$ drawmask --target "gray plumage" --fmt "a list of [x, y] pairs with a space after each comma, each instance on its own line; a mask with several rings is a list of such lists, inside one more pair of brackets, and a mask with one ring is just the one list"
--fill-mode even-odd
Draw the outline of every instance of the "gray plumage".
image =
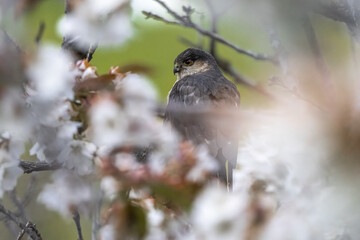
[[[213, 108], [238, 107], [240, 103], [240, 95], [235, 85], [223, 76], [213, 56], [204, 51], [190, 48], [181, 53], [175, 60], [174, 65], [175, 65], [174, 72], [178, 74], [178, 78], [170, 92], [168, 98], [168, 106], [165, 117], [172, 125], [176, 129], [180, 132], [184, 139], [191, 141], [196, 145], [203, 144], [207, 145], [210, 154], [218, 160], [220, 164], [220, 168], [218, 175], [221, 181], [228, 183], [230, 188], [232, 187], [232, 169], [236, 167], [238, 140], [230, 130], [222, 124], [212, 124], [212, 119], [192, 117], [187, 118], [180, 114], [176, 114], [173, 108], [182, 107], [197, 107], [201, 108], [206, 107]], [[228, 160], [228, 178], [226, 175], [226, 169], [225, 164]]]

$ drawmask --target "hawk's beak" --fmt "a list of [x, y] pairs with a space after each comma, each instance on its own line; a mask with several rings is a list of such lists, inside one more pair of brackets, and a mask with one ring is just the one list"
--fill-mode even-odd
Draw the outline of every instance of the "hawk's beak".
[[173, 70], [174, 76], [175, 74], [180, 72], [180, 67], [179, 66], [175, 66]]

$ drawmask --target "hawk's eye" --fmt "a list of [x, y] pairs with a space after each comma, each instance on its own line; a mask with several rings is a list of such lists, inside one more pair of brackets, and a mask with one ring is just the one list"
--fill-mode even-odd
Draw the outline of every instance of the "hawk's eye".
[[190, 59], [186, 60], [183, 62], [188, 66], [192, 65], [193, 63], [194, 62]]

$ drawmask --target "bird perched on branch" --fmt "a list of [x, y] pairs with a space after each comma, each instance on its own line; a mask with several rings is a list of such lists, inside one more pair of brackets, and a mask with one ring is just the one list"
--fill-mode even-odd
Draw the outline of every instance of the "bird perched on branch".
[[[213, 56], [205, 51], [193, 48], [189, 48], [178, 55], [174, 62], [174, 67], [173, 71], [177, 76], [177, 80], [170, 92], [168, 98], [168, 104], [165, 115], [165, 120], [170, 122], [173, 127], [178, 130], [185, 140], [191, 141], [195, 145], [203, 144], [207, 146], [210, 154], [219, 161], [220, 167], [217, 175], [220, 180], [226, 184], [230, 190], [232, 187], [232, 170], [236, 167], [236, 163], [238, 146], [238, 140], [236, 136], [228, 125], [229, 121], [220, 122], [224, 118], [218, 119], [201, 113], [202, 110], [207, 109], [214, 111], [217, 109], [232, 108], [238, 108], [240, 103], [240, 95], [235, 85], [224, 77]], [[196, 113], [185, 112], [191, 108]]]

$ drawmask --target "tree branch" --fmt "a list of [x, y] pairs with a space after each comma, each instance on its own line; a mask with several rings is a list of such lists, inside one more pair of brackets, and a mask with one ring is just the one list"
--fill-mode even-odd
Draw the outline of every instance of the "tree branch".
[[265, 61], [269, 61], [276, 64], [276, 59], [267, 55], [263, 54], [256, 53], [239, 47], [234, 44], [229, 42], [217, 34], [207, 30], [198, 25], [191, 20], [189, 13], [188, 8], [183, 8], [187, 14], [183, 16], [181, 16], [169, 8], [163, 1], [159, 0], [154, 0], [164, 7], [168, 12], [171, 15], [177, 20], [177, 22], [173, 22], [165, 19], [154, 14], [150, 12], [143, 11], [142, 13], [148, 18], [151, 18], [155, 20], [162, 21], [168, 23], [179, 25], [196, 30], [199, 33], [225, 45], [233, 49], [239, 53], [243, 54], [257, 60]]
[[8, 210], [1, 204], [0, 205], [0, 212], [4, 214], [7, 218], [8, 219], [15, 223], [18, 227], [22, 229], [21, 233], [19, 235], [18, 239], [22, 239], [20, 238], [25, 234], [22, 234], [23, 231], [27, 233], [30, 237], [31, 239], [36, 240], [42, 240], [41, 234], [40, 234], [36, 228], [36, 225], [26, 220], [25, 219], [26, 223], [25, 225], [19, 217], [18, 217], [12, 212]]
[[179, 23], [174, 21], [170, 21], [158, 15], [154, 14], [150, 12], [144, 11], [141, 12], [146, 16], [146, 19], [152, 19], [154, 20], [163, 22], [167, 24], [180, 25]]
[[44, 32], [45, 28], [45, 24], [42, 20], [39, 25], [39, 28], [37, 34], [35, 38], [35, 43], [38, 45], [40, 42]]
[[78, 240], [83, 240], [82, 231], [81, 229], [80, 218], [79, 212], [76, 210], [74, 210], [73, 213], [73, 219], [76, 225], [78, 236]]
[[19, 167], [21, 167], [23, 169], [24, 173], [31, 173], [37, 171], [41, 171], [56, 170], [62, 167], [62, 163], [56, 162], [49, 162], [51, 163], [45, 162], [32, 162], [20, 160]]

